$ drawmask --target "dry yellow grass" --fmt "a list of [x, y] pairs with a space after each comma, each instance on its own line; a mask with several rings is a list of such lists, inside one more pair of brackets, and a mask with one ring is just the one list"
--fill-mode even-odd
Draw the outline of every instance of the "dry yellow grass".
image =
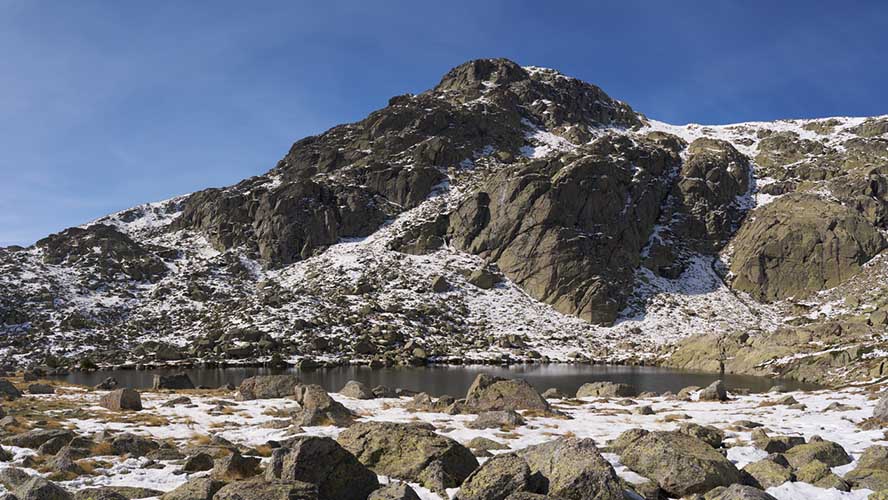
[[272, 455], [273, 449], [271, 446], [265, 445], [261, 445], [255, 448], [255, 450], [257, 455], [263, 457], [269, 457]]
[[91, 454], [97, 456], [107, 456], [113, 454], [113, 449], [111, 443], [107, 442], [100, 442], [93, 445], [90, 449]]

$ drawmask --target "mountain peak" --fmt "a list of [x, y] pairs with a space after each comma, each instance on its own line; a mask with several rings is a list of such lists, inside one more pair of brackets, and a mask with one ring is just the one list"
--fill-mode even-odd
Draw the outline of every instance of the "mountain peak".
[[475, 59], [462, 64], [450, 70], [435, 88], [436, 91], [462, 90], [481, 90], [486, 87], [507, 84], [530, 79], [530, 75], [518, 64], [508, 59], [501, 58], [493, 59]]

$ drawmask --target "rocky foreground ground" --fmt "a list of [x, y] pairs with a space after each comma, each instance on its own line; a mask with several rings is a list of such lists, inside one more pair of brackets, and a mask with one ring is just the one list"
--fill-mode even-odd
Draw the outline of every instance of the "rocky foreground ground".
[[639, 394], [630, 386], [605, 382], [584, 384], [573, 396], [549, 390], [541, 395], [525, 382], [480, 375], [463, 398], [435, 397], [395, 388], [372, 388], [350, 381], [338, 394], [329, 394], [317, 385], [303, 385], [293, 374], [248, 378], [238, 388], [195, 389], [186, 375], [156, 378], [154, 390], [141, 392], [117, 387], [113, 378], [94, 388], [56, 384], [26, 376], [0, 379], [0, 392], [5, 398], [0, 426], [2, 445], [0, 472], [3, 500], [112, 500], [146, 498], [166, 500], [367, 500], [456, 498], [470, 500], [703, 498], [707, 500], [754, 499], [888, 499], [888, 444], [882, 424], [888, 420], [888, 398], [879, 399], [879, 386], [787, 393], [776, 387], [765, 394], [749, 394], [739, 388], [728, 393], [720, 381], [706, 388], [689, 387], [676, 394]]

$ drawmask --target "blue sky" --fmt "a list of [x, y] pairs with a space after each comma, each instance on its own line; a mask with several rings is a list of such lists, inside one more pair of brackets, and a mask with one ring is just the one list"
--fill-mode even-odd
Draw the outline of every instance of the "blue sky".
[[131, 2], [0, 0], [0, 246], [32, 243], [40, 237], [121, 209], [207, 187], [226, 185], [270, 169], [295, 140], [341, 123], [358, 120], [397, 94], [422, 91], [434, 85], [449, 68], [476, 57], [507, 57], [525, 65], [547, 66], [591, 82], [651, 117], [674, 123], [719, 123], [780, 118], [887, 114], [888, 2], [746, 1], [664, 2], [623, 0], [611, 2], [450, 1], [446, 2], [386, 1], [263, 2], [181, 1]]

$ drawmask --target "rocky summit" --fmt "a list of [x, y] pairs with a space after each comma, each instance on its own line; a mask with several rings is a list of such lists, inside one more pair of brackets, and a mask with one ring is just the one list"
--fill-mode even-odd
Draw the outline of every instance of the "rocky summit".
[[5, 365], [96, 366], [178, 363], [370, 363], [386, 365], [457, 361], [600, 361], [662, 363], [694, 369], [717, 369], [720, 358], [729, 372], [789, 376], [823, 383], [884, 377], [888, 318], [888, 117], [788, 120], [713, 126], [667, 124], [653, 120], [593, 85], [548, 69], [521, 66], [506, 59], [481, 59], [457, 66], [427, 92], [396, 96], [366, 118], [298, 141], [270, 171], [225, 188], [213, 188], [129, 209], [47, 237], [28, 248], [0, 248], [0, 350]]

